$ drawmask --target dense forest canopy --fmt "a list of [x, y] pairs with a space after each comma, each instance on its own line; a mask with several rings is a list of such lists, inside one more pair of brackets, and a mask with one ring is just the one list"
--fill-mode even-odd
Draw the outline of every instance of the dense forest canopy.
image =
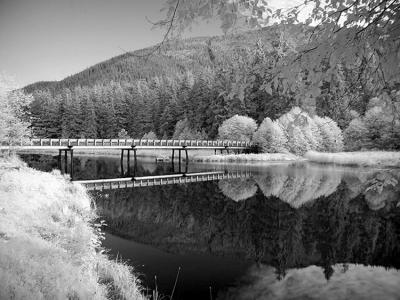
[[[157, 24], [166, 28], [166, 37], [161, 43], [149, 48], [127, 53], [96, 65], [58, 82], [39, 82], [24, 88], [25, 92], [32, 93], [34, 98], [29, 113], [33, 135], [40, 137], [70, 137], [111, 138], [120, 135], [139, 138], [148, 133], [159, 138], [183, 137], [188, 138], [217, 138], [219, 125], [236, 114], [253, 118], [259, 126], [266, 117], [273, 120], [279, 118], [297, 105], [312, 116], [329, 117], [346, 133], [345, 142], [372, 131], [376, 136], [369, 137], [368, 141], [345, 146], [353, 150], [364, 148], [399, 149], [400, 133], [399, 55], [400, 37], [399, 14], [400, 2], [396, 0], [388, 1], [342, 1], [332, 0], [321, 2], [307, 1], [287, 10], [274, 10], [264, 1], [252, 0], [222, 1], [209, 1], [168, 0], [166, 4], [166, 18]], [[209, 18], [219, 16], [226, 34], [222, 36], [179, 39], [179, 33], [200, 18]], [[255, 29], [247, 31], [236, 31], [237, 24], [247, 24]], [[311, 7], [310, 13], [300, 18], [302, 9]], [[384, 133], [384, 138], [376, 133]]]

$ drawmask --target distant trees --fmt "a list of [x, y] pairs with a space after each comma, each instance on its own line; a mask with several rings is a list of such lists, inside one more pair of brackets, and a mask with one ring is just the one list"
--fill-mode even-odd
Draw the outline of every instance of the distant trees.
[[225, 139], [243, 141], [249, 141], [252, 139], [253, 135], [257, 128], [257, 125], [254, 119], [244, 116], [234, 115], [234, 116], [224, 121], [218, 129], [218, 139]]

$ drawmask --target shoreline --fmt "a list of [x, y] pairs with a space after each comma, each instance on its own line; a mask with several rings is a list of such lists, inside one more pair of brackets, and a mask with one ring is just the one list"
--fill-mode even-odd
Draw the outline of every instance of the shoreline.
[[314, 163], [334, 165], [339, 165], [353, 167], [363, 167], [396, 168], [400, 168], [400, 152], [379, 151], [351, 152], [323, 153], [325, 152], [308, 151], [304, 156], [307, 160]]
[[[307, 162], [313, 163], [357, 167], [400, 168], [400, 152], [379, 151], [351, 152], [342, 152], [334, 153], [310, 151], [301, 156], [297, 156], [290, 153], [278, 153], [224, 154], [216, 154], [211, 150], [194, 150], [189, 153], [189, 161], [200, 163], [212, 163], [221, 164], [226, 163], [233, 164], [237, 163], [242, 164], [269, 163]], [[138, 153], [137, 157], [145, 160], [167, 159], [170, 161], [172, 156], [170, 150], [143, 150]], [[121, 153], [120, 150], [79, 150], [73, 153], [78, 156], [82, 156], [101, 157], [105, 156], [120, 157]], [[58, 150], [46, 150], [42, 151], [32, 150], [17, 151], [18, 154], [37, 154], [58, 155]], [[181, 160], [185, 161], [184, 155]], [[177, 154], [175, 158], [177, 161]]]

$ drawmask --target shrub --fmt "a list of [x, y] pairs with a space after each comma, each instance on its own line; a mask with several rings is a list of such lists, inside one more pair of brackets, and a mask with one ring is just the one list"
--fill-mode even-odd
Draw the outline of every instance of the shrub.
[[287, 139], [285, 134], [280, 125], [277, 121], [273, 121], [267, 117], [263, 121], [253, 136], [253, 142], [261, 148], [262, 152], [273, 153], [281, 153], [288, 152], [287, 147]]
[[222, 123], [218, 129], [218, 136], [220, 139], [224, 139], [244, 141], [250, 141], [253, 135], [257, 128], [257, 125], [254, 119], [244, 116], [234, 115], [234, 116], [226, 120]]

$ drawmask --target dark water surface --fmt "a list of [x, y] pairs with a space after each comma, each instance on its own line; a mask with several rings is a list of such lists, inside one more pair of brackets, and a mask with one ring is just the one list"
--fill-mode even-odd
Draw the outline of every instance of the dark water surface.
[[[160, 293], [168, 300], [180, 269], [173, 299], [400, 299], [400, 170], [358, 169], [316, 165], [310, 163], [233, 166], [196, 164], [190, 163], [187, 171], [244, 170], [252, 173], [250, 177], [228, 180], [98, 191], [91, 192], [101, 215], [108, 225], [104, 246], [110, 250], [111, 255], [124, 258], [139, 272], [144, 287], [154, 289], [156, 285]], [[118, 157], [82, 157], [74, 157], [74, 179], [94, 179], [126, 176]], [[156, 164], [152, 161], [138, 161], [137, 176], [168, 174], [178, 171], [170, 163]], [[30, 166], [47, 171], [57, 167], [57, 157], [38, 155], [21, 155]]]

